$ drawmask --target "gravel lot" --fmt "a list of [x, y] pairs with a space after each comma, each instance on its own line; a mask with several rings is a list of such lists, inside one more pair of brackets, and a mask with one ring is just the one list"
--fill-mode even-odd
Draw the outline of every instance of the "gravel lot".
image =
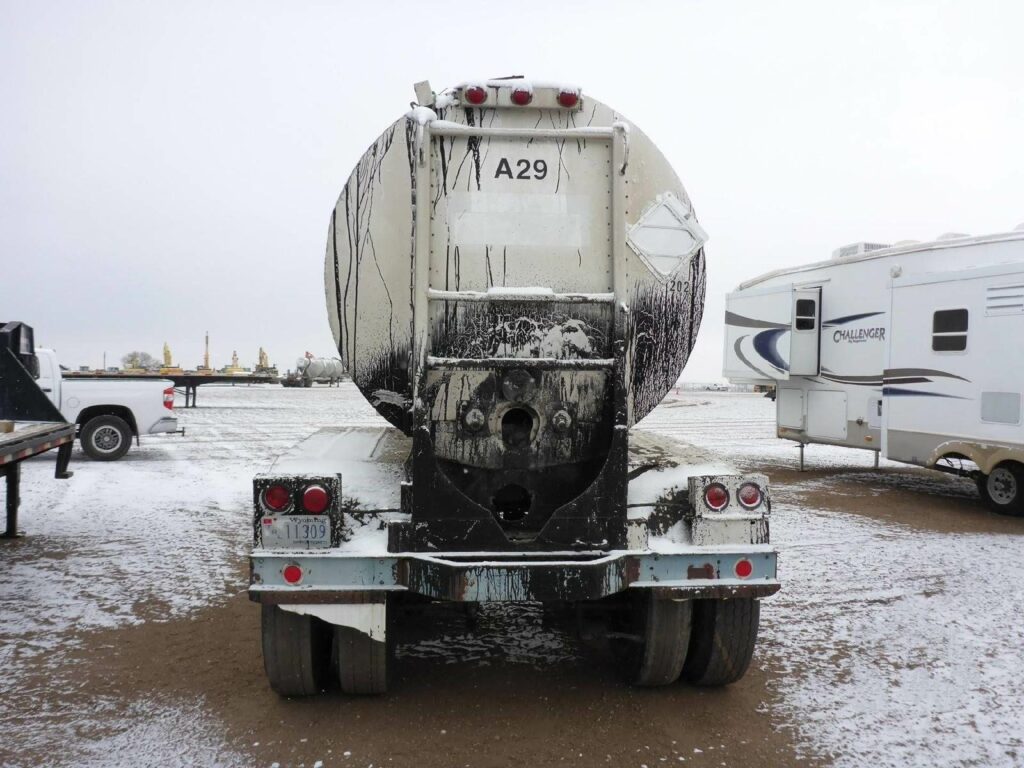
[[697, 446], [712, 461], [770, 474], [774, 493], [772, 539], [779, 547], [783, 591], [763, 604], [761, 641], [748, 677], [726, 690], [634, 690], [619, 682], [610, 659], [598, 648], [586, 648], [531, 607], [485, 609], [474, 628], [453, 612], [430, 613], [402, 625], [393, 693], [378, 699], [351, 699], [334, 692], [310, 701], [282, 701], [265, 685], [258, 643], [259, 609], [245, 597], [252, 478], [284, 450], [322, 425], [379, 423], [354, 388], [208, 387], [201, 389], [198, 408], [178, 411], [188, 435], [150, 437], [114, 465], [89, 462], [76, 450], [71, 481], [54, 481], [52, 455], [25, 463], [21, 539], [0, 543], [0, 661], [7, 672], [0, 680], [0, 764], [5, 766], [70, 765], [381, 766], [644, 765], [1019, 765], [1024, 763], [1024, 564], [1024, 520], [995, 517], [980, 505], [970, 482], [885, 462], [875, 471], [869, 452], [809, 447], [806, 472], [797, 472], [797, 449], [774, 437], [773, 403], [753, 394], [685, 393], [672, 397], [638, 426]]

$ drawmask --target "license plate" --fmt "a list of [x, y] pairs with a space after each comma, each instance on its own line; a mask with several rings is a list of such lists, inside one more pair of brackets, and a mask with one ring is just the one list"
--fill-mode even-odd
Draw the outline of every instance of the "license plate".
[[330, 546], [330, 524], [329, 517], [325, 515], [315, 516], [301, 516], [290, 515], [277, 517], [266, 516], [262, 518], [262, 539], [264, 548], [325, 548]]

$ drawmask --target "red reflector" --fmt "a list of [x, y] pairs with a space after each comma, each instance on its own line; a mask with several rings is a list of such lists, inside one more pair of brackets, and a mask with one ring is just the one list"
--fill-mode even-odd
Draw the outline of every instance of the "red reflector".
[[758, 506], [762, 500], [762, 496], [760, 488], [756, 484], [748, 483], [740, 487], [737, 495], [739, 500], [742, 505], [748, 508], [752, 508]]
[[722, 509], [728, 504], [729, 498], [728, 492], [724, 486], [716, 483], [709, 486], [705, 491], [704, 495], [705, 503], [712, 509], [717, 511]]
[[736, 564], [734, 569], [737, 576], [742, 579], [748, 578], [753, 572], [752, 562], [746, 559], [741, 559]]
[[532, 92], [524, 89], [514, 89], [511, 94], [511, 101], [518, 106], [527, 106], [532, 100]]
[[163, 406], [169, 410], [173, 410], [174, 400], [174, 391], [173, 387], [163, 389]]
[[283, 579], [289, 584], [296, 584], [300, 582], [303, 576], [302, 570], [298, 565], [290, 564], [283, 569]]
[[561, 91], [558, 96], [558, 102], [560, 106], [567, 108], [571, 108], [576, 106], [579, 100], [579, 96], [577, 93], [569, 91]]
[[281, 511], [285, 509], [289, 506], [291, 500], [289, 491], [284, 486], [278, 485], [273, 485], [266, 489], [263, 494], [263, 500], [266, 506], [275, 511]]
[[471, 104], [477, 105], [482, 104], [487, 100], [487, 93], [485, 88], [478, 86], [473, 86], [464, 89], [463, 94], [464, 99]]
[[327, 508], [329, 503], [329, 496], [326, 490], [321, 486], [317, 485], [313, 485], [306, 488], [303, 494], [302, 501], [303, 507], [306, 511], [315, 514], [323, 513]]

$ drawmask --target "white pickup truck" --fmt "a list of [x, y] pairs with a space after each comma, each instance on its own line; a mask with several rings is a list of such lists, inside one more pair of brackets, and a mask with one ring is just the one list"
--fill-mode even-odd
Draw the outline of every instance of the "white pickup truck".
[[37, 382], [68, 422], [76, 424], [82, 449], [92, 460], [111, 461], [121, 458], [128, 450], [133, 436], [137, 438], [142, 434], [178, 432], [177, 420], [173, 413], [174, 391], [172, 382], [164, 379], [145, 380], [131, 379], [120, 381], [63, 378], [57, 356], [53, 350], [36, 348], [40, 374]]

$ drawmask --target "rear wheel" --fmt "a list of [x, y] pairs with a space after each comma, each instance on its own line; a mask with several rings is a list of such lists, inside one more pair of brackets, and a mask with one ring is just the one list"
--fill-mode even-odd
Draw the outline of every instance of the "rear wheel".
[[688, 655], [681, 674], [684, 679], [697, 685], [720, 686], [735, 682], [743, 677], [749, 667], [757, 637], [759, 622], [759, 602], [752, 598], [734, 598], [730, 599], [706, 599], [695, 601], [693, 612], [693, 627]]
[[262, 646], [265, 669], [271, 688], [282, 696], [307, 696], [319, 693], [324, 689], [328, 676], [328, 666], [330, 655], [330, 629], [317, 619], [283, 610], [279, 606], [263, 605], [262, 610]]
[[120, 458], [129, 450], [132, 434], [130, 427], [122, 418], [114, 415], [104, 415], [91, 418], [81, 427], [80, 440], [83, 450], [91, 459], [99, 461], [112, 461]]
[[1024, 515], [1024, 467], [1016, 462], [1005, 462], [996, 466], [990, 474], [980, 476], [977, 480], [979, 492], [989, 508], [997, 513], [1016, 516]]
[[386, 642], [372, 639], [369, 635], [352, 627], [336, 626], [334, 630], [334, 656], [342, 691], [349, 694], [358, 694], [369, 695], [386, 693], [388, 684], [388, 652]]
[[639, 686], [649, 687], [670, 685], [678, 679], [682, 670], [690, 641], [691, 602], [657, 598], [648, 590], [640, 590], [630, 594], [626, 617], [621, 627], [624, 631], [611, 633], [612, 647], [629, 682]]

